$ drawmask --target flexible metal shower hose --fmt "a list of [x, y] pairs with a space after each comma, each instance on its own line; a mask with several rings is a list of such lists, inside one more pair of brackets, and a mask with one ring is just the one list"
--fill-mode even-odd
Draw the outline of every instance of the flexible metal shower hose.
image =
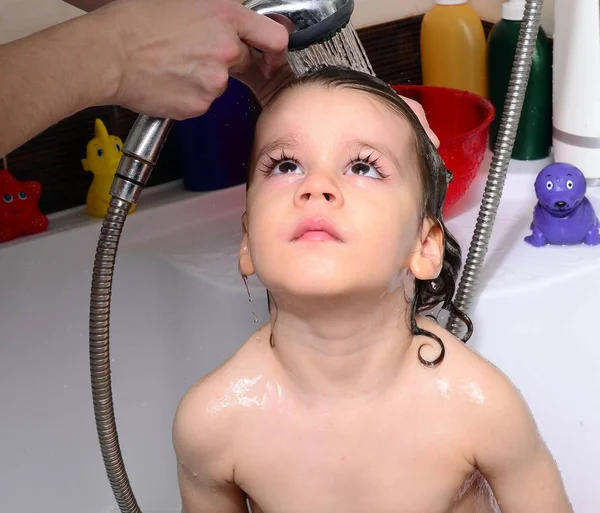
[[89, 325], [90, 363], [93, 402], [97, 431], [102, 454], [108, 478], [118, 505], [122, 513], [141, 513], [131, 489], [120, 451], [113, 406], [110, 365], [109, 338], [110, 310], [113, 275], [118, 246], [124, 223], [131, 205], [123, 200], [113, 197], [103, 223], [95, 257], [92, 282]]
[[[527, 0], [506, 98], [497, 140], [473, 236], [460, 282], [454, 301], [456, 307], [468, 315], [473, 302], [498, 210], [514, 145], [530, 73], [533, 55], [539, 30], [543, 0]], [[463, 323], [455, 316], [450, 316], [447, 328], [458, 337], [463, 329]]]
[[[111, 380], [109, 342], [110, 308], [113, 276], [118, 245], [127, 214], [132, 204], [128, 202], [113, 196], [103, 224], [97, 248], [93, 272], [89, 323], [90, 365], [93, 401], [97, 431], [106, 472], [121, 513], [141, 513], [130, 485], [121, 454], [114, 414]], [[466, 312], [471, 304], [489, 242], [502, 192], [515, 138], [530, 70], [532, 57], [540, 22], [540, 16], [543, 0], [528, 0], [526, 6], [505, 108], [493, 159], [473, 238], [455, 301], [456, 306]], [[461, 326], [456, 319], [450, 318], [449, 329], [456, 335]]]

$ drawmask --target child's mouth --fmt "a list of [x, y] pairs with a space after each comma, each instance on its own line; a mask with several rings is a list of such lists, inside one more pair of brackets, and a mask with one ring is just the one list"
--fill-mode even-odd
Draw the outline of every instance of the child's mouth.
[[298, 241], [323, 242], [339, 242], [339, 239], [334, 237], [326, 231], [314, 230], [305, 232], [301, 237], [295, 240]]
[[299, 241], [308, 242], [342, 242], [340, 237], [335, 227], [327, 220], [323, 218], [315, 218], [311, 219], [306, 219], [299, 224], [292, 237], [293, 242]]

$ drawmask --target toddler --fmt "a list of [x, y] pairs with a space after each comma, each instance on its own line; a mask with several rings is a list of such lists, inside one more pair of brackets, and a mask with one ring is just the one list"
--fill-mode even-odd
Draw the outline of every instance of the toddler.
[[342, 68], [325, 68], [293, 81], [272, 97], [259, 117], [248, 181], [239, 266], [242, 276], [256, 274], [268, 291], [271, 321], [251, 336], [229, 360], [190, 388], [178, 407], [173, 432], [184, 513], [239, 513], [247, 511], [247, 500], [254, 513], [436, 513], [494, 511], [496, 500], [503, 513], [572, 513], [557, 466], [541, 438], [523, 398], [502, 373], [423, 314], [441, 308], [463, 320], [469, 337], [472, 323], [451, 302], [461, 261], [460, 248], [440, 218], [449, 176], [440, 157], [414, 113], [390, 87], [374, 77]]

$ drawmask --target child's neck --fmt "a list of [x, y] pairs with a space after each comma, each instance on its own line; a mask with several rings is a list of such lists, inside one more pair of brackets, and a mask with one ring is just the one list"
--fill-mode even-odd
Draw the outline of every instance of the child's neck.
[[368, 399], [388, 387], [397, 376], [413, 337], [408, 327], [407, 304], [404, 291], [399, 289], [380, 297], [357, 297], [340, 299], [304, 300], [286, 300], [279, 297], [272, 306], [272, 318], [274, 350], [284, 369], [303, 392], [324, 400], [333, 399], [337, 401], [362, 397]]

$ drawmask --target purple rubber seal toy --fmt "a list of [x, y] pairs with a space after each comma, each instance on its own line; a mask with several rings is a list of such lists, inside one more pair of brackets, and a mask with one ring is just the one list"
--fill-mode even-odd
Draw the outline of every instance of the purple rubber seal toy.
[[592, 205], [585, 195], [587, 188], [585, 177], [577, 167], [566, 163], [555, 163], [545, 167], [537, 176], [535, 184], [535, 189], [538, 202], [534, 208], [533, 221], [530, 227], [532, 234], [525, 237], [525, 241], [534, 246], [541, 247], [548, 245], [574, 245], [583, 243], [590, 246], [600, 245], [599, 222]]

